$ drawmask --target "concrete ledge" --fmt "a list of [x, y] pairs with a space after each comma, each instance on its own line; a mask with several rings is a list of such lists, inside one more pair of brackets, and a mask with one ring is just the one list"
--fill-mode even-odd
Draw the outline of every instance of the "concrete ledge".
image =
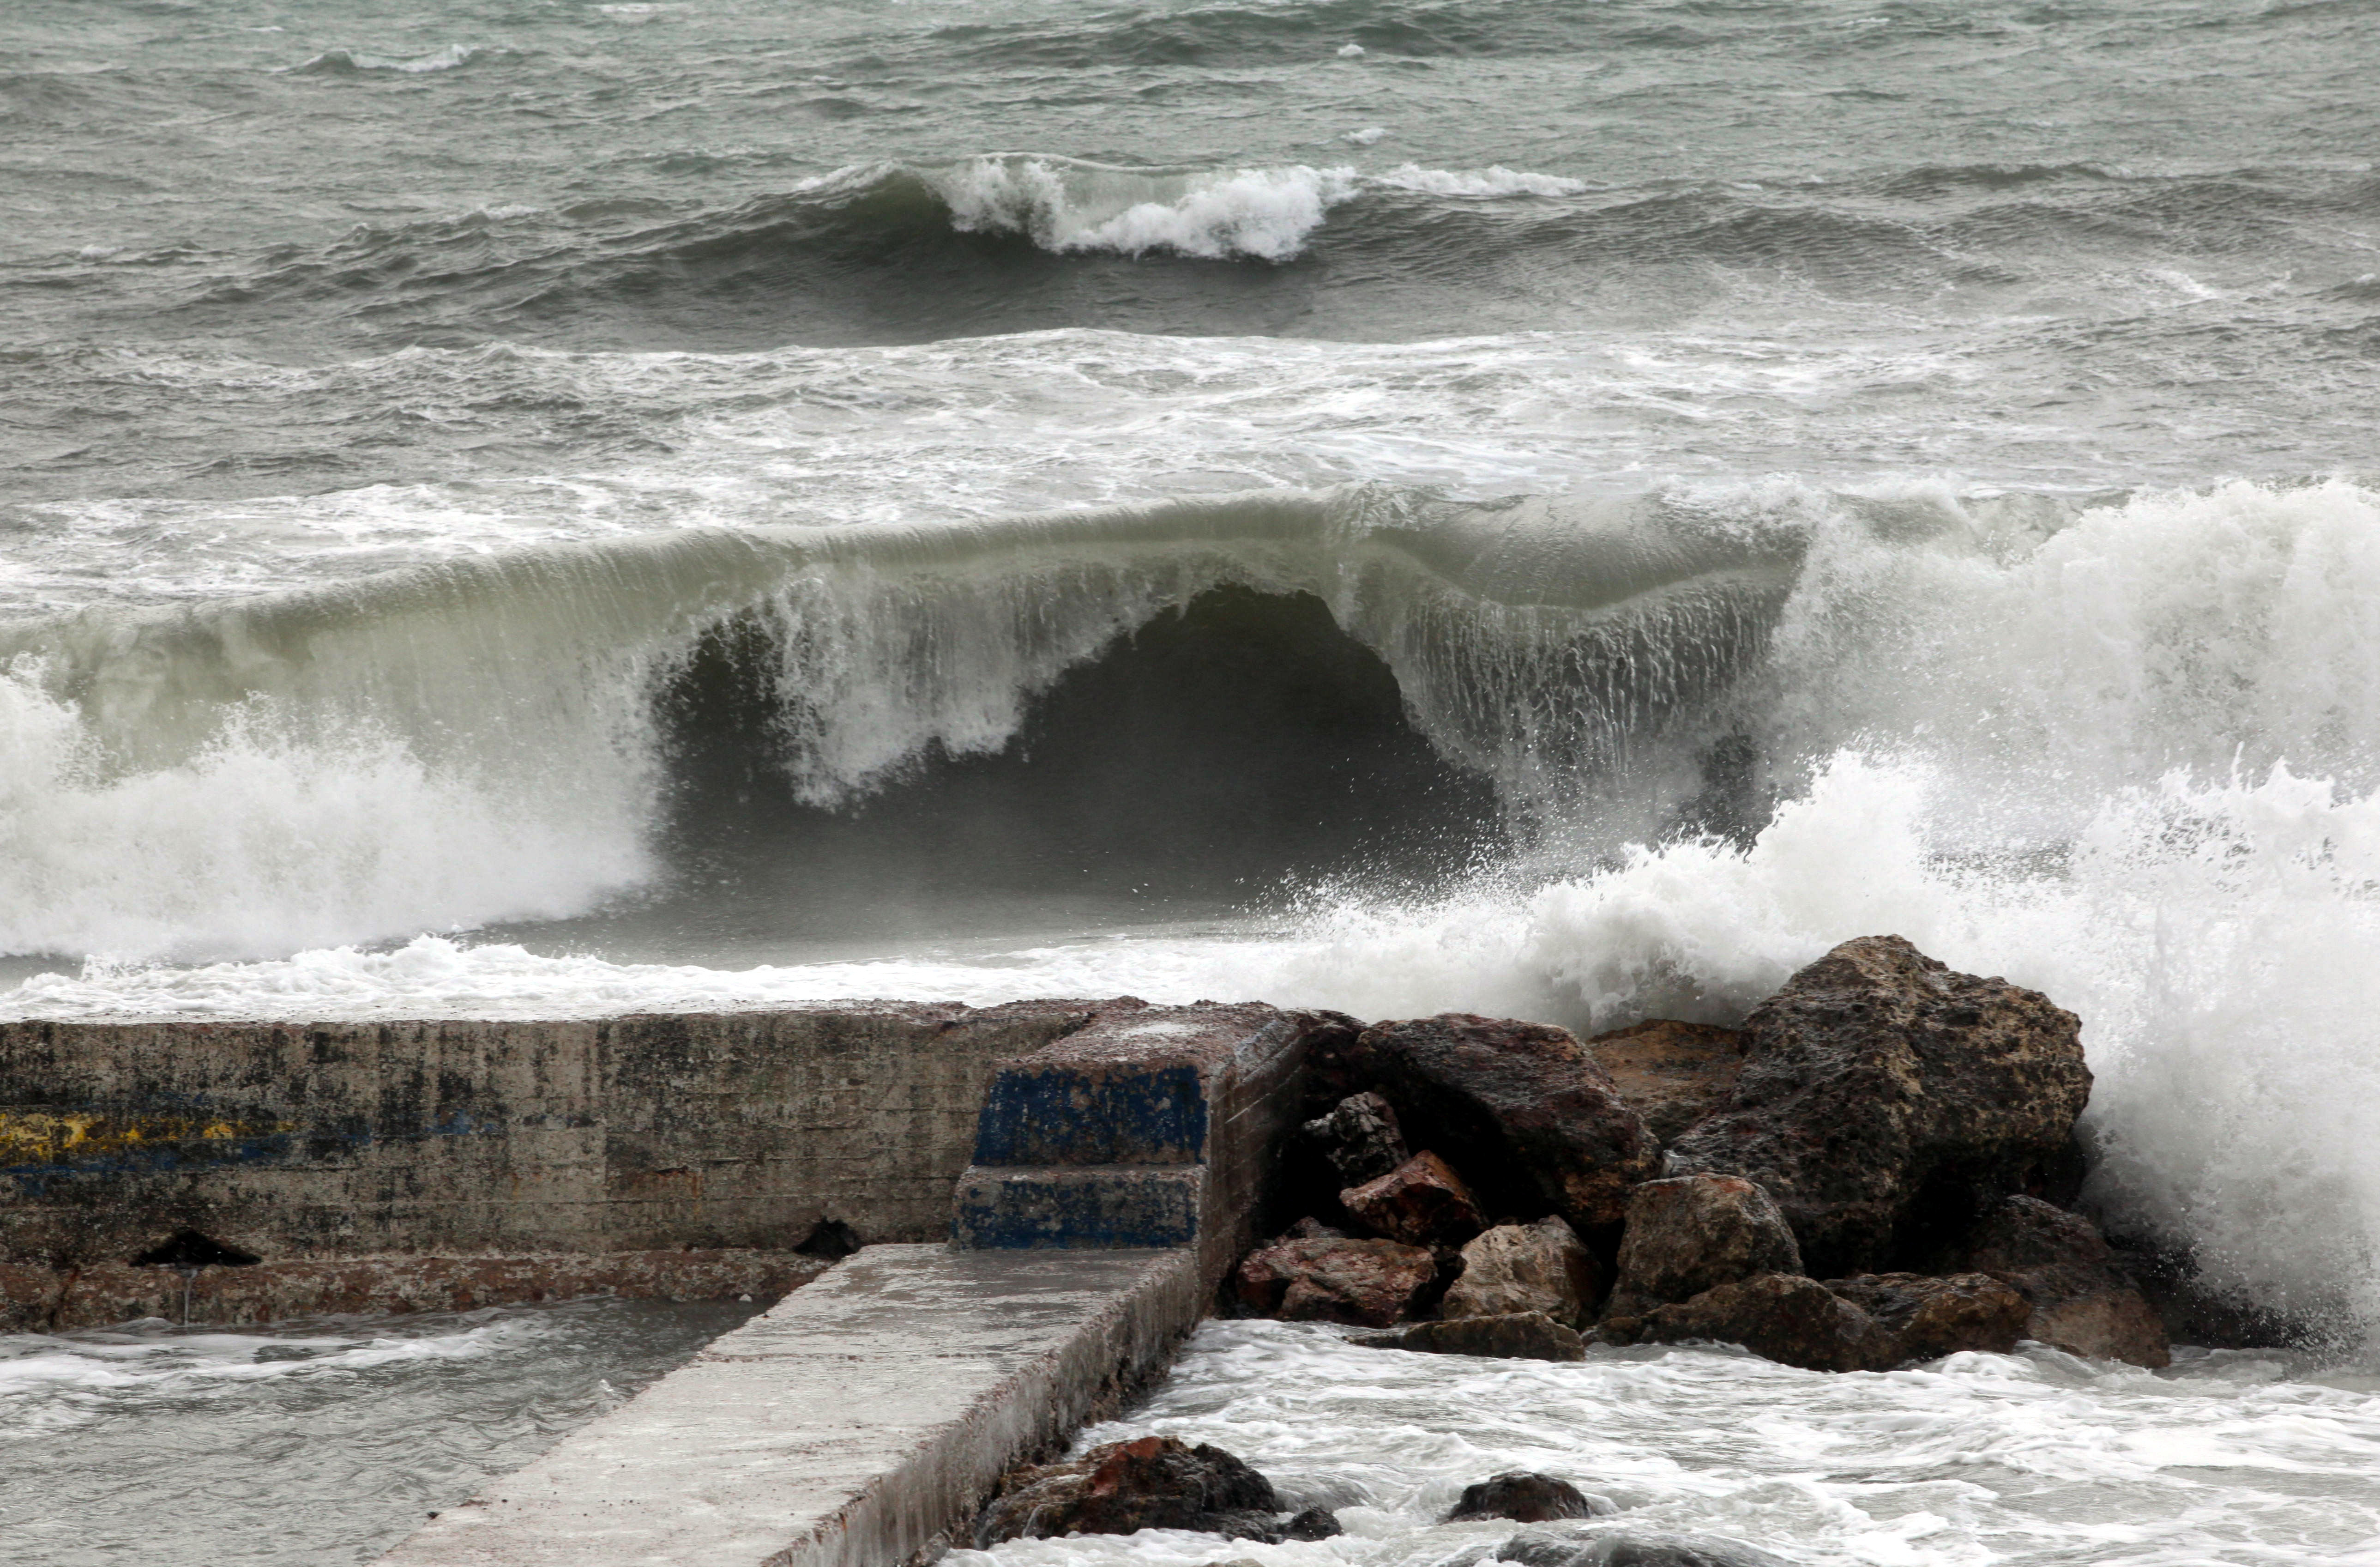
[[1200, 1313], [1205, 1294], [1194, 1252], [968, 1251], [936, 1245], [883, 1245], [867, 1248], [515, 1475], [491, 1484], [491, 1495], [444, 1513], [382, 1559], [392, 1567], [894, 1567], [953, 1544], [1008, 1466], [1045, 1452], [1163, 1370]]
[[599, 1296], [677, 1301], [751, 1299], [773, 1303], [827, 1269], [828, 1262], [796, 1253], [752, 1250], [669, 1250], [611, 1254], [515, 1257], [383, 1257], [205, 1268], [188, 1280], [175, 1269], [112, 1264], [74, 1270], [0, 1264], [0, 1332], [52, 1332], [112, 1324], [146, 1317], [217, 1325], [268, 1323], [302, 1316], [468, 1310], [490, 1306]]

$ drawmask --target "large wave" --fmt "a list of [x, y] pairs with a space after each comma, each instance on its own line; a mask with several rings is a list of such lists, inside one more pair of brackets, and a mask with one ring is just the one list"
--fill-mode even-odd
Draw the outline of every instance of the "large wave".
[[[2380, 1321], [2375, 946], [2380, 921], [2380, 492], [2340, 480], [2153, 493], [2080, 509], [1964, 500], [1936, 487], [1833, 493], [1790, 483], [1619, 502], [1463, 505], [1369, 487], [914, 528], [701, 532], [471, 561], [321, 592], [176, 612], [99, 612], [10, 631], [3, 946], [138, 956], [267, 958], [189, 970], [98, 966], [27, 983], [6, 1003], [20, 1013], [532, 1010], [762, 1003], [866, 993], [1244, 995], [1388, 1015], [1459, 1006], [1599, 1027], [1650, 1014], [1730, 1019], [1832, 941], [1895, 930], [1953, 964], [2040, 987], [2082, 1015], [2095, 1073], [2096, 1199], [2121, 1230], [2187, 1247], [2214, 1283], [2301, 1314]], [[1130, 636], [1227, 587], [1261, 605], [1305, 594], [1393, 676], [1407, 723], [1452, 767], [1493, 784], [1512, 851], [1430, 891], [1324, 884], [1236, 935], [1110, 938], [771, 968], [672, 967], [421, 937], [402, 949], [290, 951], [575, 908], [660, 873], [654, 838], [685, 755], [670, 717], [705, 658], [740, 647], [763, 700], [723, 707], [771, 769], [776, 794], [725, 809], [847, 808], [942, 786], [944, 761], [1003, 753], [1069, 673], [1101, 666]], [[1273, 731], [1243, 737], [1243, 759], [1289, 742]]]

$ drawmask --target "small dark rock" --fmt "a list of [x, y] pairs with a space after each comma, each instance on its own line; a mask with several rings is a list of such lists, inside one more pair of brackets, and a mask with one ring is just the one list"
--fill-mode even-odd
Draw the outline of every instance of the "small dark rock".
[[1378, 1094], [1367, 1091], [1344, 1098], [1329, 1114], [1304, 1124], [1303, 1136], [1319, 1151], [1338, 1175], [1342, 1186], [1358, 1186], [1390, 1173], [1411, 1157], [1392, 1107]]
[[1340, 1192], [1340, 1203], [1364, 1226], [1397, 1241], [1418, 1245], [1461, 1245], [1487, 1227], [1475, 1199], [1459, 1175], [1434, 1153], [1424, 1151], [1366, 1184]]
[[1327, 1321], [1383, 1329], [1405, 1318], [1435, 1282], [1435, 1261], [1429, 1250], [1388, 1240], [1326, 1238], [1282, 1240], [1252, 1253], [1241, 1263], [1234, 1279], [1235, 1294], [1245, 1307], [1285, 1320]]
[[1423, 1353], [1574, 1362], [1585, 1358], [1585, 1341], [1579, 1333], [1538, 1311], [1415, 1323], [1393, 1333], [1362, 1336], [1352, 1341], [1363, 1347], [1402, 1350]]
[[1443, 1522], [1496, 1517], [1528, 1523], [1593, 1516], [1595, 1509], [1587, 1498], [1575, 1487], [1559, 1478], [1533, 1472], [1512, 1471], [1467, 1487]]
[[1630, 1532], [1614, 1532], [1602, 1535], [1568, 1567], [1787, 1567], [1786, 1563], [1774, 1555], [1740, 1543], [1698, 1537]]
[[1328, 1510], [1320, 1507], [1311, 1507], [1296, 1513], [1281, 1525], [1281, 1537], [1286, 1540], [1318, 1540], [1337, 1537], [1343, 1532], [1335, 1515]]
[[1609, 1311], [1619, 1315], [1640, 1315], [1662, 1304], [1685, 1301], [1717, 1286], [1762, 1273], [1800, 1275], [1803, 1262], [1792, 1232], [1774, 1201], [1758, 1184], [1737, 1176], [1698, 1174], [1645, 1182], [1632, 1190]]
[[1963, 1351], [2007, 1354], [2022, 1336], [2030, 1308], [2020, 1294], [2004, 1282], [1980, 1272], [1931, 1277], [1904, 1272], [1826, 1281], [1826, 1289], [1864, 1311], [1897, 1339], [1899, 1362], [1931, 1360]]

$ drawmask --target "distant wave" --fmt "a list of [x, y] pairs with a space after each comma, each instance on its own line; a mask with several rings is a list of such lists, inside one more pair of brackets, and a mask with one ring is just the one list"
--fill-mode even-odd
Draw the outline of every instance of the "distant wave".
[[342, 49], [324, 51], [294, 67], [283, 67], [279, 74], [300, 75], [337, 75], [370, 73], [424, 74], [441, 72], [491, 61], [518, 57], [511, 49], [470, 46], [456, 43], [425, 55], [390, 58]]

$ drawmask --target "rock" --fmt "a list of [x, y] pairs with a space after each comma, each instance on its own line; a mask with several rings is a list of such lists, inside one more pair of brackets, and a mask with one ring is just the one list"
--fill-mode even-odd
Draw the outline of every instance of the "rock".
[[1803, 1272], [1801, 1255], [1791, 1227], [1769, 1195], [1756, 1183], [1736, 1176], [1699, 1174], [1645, 1182], [1632, 1190], [1609, 1312], [1637, 1317], [1659, 1305], [1684, 1301], [1721, 1284], [1763, 1273], [1798, 1275]]
[[2153, 1368], [2170, 1364], [2170, 1346], [2164, 1322], [2090, 1221], [2024, 1195], [2007, 1197], [1985, 1214], [1959, 1250], [1962, 1266], [2003, 1281], [2023, 1298], [2029, 1310], [2022, 1335], [2087, 1357], [2117, 1359]]
[[1337, 1537], [1343, 1532], [1335, 1515], [1328, 1510], [1319, 1506], [1308, 1508], [1292, 1516], [1281, 1527], [1281, 1537], [1285, 1540], [1318, 1540]]
[[1698, 1537], [1574, 1524], [1538, 1525], [1520, 1531], [1491, 1552], [1492, 1559], [1522, 1567], [1787, 1567], [1779, 1558], [1737, 1542]]
[[1525, 1218], [1557, 1212], [1583, 1233], [1620, 1222], [1630, 1185], [1658, 1173], [1658, 1145], [1608, 1075], [1565, 1029], [1448, 1013], [1436, 1017], [1377, 1024], [1359, 1037], [1352, 1062], [1394, 1106], [1408, 1143], [1433, 1149], [1462, 1172], [1488, 1212]]
[[1378, 1094], [1367, 1091], [1344, 1098], [1328, 1115], [1305, 1123], [1302, 1133], [1338, 1174], [1341, 1186], [1358, 1186], [1390, 1173], [1411, 1158], [1392, 1107]]
[[1402, 1319], [1434, 1282], [1435, 1262], [1429, 1250], [1389, 1240], [1329, 1238], [1281, 1240], [1255, 1252], [1243, 1261], [1234, 1279], [1239, 1300], [1260, 1313], [1287, 1320], [1326, 1321], [1384, 1328]]
[[1586, 1322], [1603, 1294], [1603, 1269], [1562, 1218], [1551, 1216], [1532, 1224], [1500, 1225], [1487, 1231], [1462, 1247], [1462, 1272], [1442, 1296], [1439, 1317], [1449, 1319], [1536, 1312], [1574, 1327]]
[[1746, 1062], [1726, 1105], [1685, 1131], [1670, 1151], [1673, 1172], [1742, 1173], [1766, 1186], [1795, 1231], [1805, 1263], [1815, 1271], [1844, 1275], [1884, 1269], [1966, 1223], [1978, 1199], [2025, 1189], [2066, 1160], [2074, 1123], [2091, 1090], [2075, 1017], [2030, 990], [1953, 972], [1897, 936], [1848, 941], [1795, 975], [1748, 1017]]
[[1762, 1357], [1806, 1369], [1838, 1371], [1887, 1368], [1900, 1359], [1895, 1337], [1861, 1309], [1812, 1279], [1771, 1273], [1723, 1284], [1682, 1303], [1660, 1306], [1641, 1318], [1607, 1317], [1597, 1334], [1608, 1342], [1675, 1343], [1699, 1340], [1740, 1344]]
[[1538, 1473], [1512, 1470], [1467, 1487], [1442, 1522], [1495, 1517], [1527, 1523], [1589, 1517], [1595, 1511], [1587, 1498], [1569, 1482]]
[[1274, 1543], [1284, 1537], [1278, 1496], [1265, 1477], [1233, 1455], [1207, 1444], [1191, 1447], [1166, 1436], [1101, 1445], [1072, 1462], [1019, 1470], [1011, 1476], [1000, 1494], [978, 1516], [974, 1536], [978, 1549], [1014, 1538], [1052, 1537], [1071, 1534], [1127, 1534], [1150, 1527], [1200, 1530]]
[[1282, 1239], [1347, 1239], [1346, 1233], [1309, 1216], [1296, 1221], [1283, 1234]]
[[1622, 1097], [1639, 1112], [1657, 1139], [1666, 1144], [1726, 1102], [1743, 1066], [1748, 1039], [1743, 1030], [1664, 1019], [1648, 1021], [1585, 1040], [1585, 1048], [1612, 1078]]
[[1362, 1347], [1404, 1350], [1424, 1353], [1561, 1361], [1584, 1360], [1586, 1342], [1579, 1333], [1541, 1312], [1531, 1311], [1413, 1324], [1394, 1333], [1361, 1336], [1352, 1341]]
[[1340, 1193], [1340, 1202], [1360, 1223], [1394, 1240], [1419, 1245], [1460, 1245], [1487, 1226], [1474, 1196], [1459, 1175], [1433, 1152], [1424, 1151], [1377, 1180]]
[[1860, 1308], [1897, 1338], [1899, 1363], [1937, 1359], [1961, 1351], [2007, 1354], [2022, 1336], [2030, 1308], [2022, 1295], [2009, 1285], [1986, 1274], [1971, 1272], [1938, 1278], [1899, 1272], [1826, 1281], [1827, 1289]]

